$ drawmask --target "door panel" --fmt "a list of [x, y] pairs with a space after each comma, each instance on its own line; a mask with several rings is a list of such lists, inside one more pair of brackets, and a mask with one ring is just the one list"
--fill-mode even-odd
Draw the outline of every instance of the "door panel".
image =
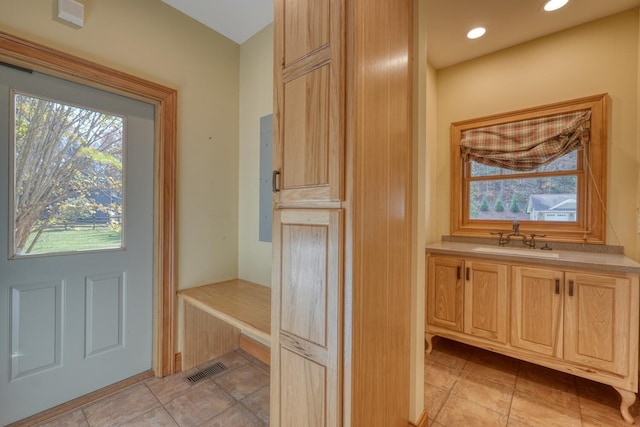
[[325, 420], [326, 372], [325, 367], [284, 348], [280, 352], [281, 364], [280, 368], [283, 393], [281, 399], [281, 426], [297, 426], [320, 427], [328, 426]]
[[342, 298], [342, 278], [340, 274], [342, 229], [342, 210], [309, 210], [297, 209], [285, 210], [275, 209], [274, 214], [274, 266], [272, 288], [272, 378], [271, 391], [272, 399], [280, 404], [273, 407], [270, 417], [273, 425], [290, 426], [306, 425], [323, 426], [338, 426], [340, 417], [340, 403], [339, 396], [342, 317], [339, 310], [339, 305]]
[[[298, 225], [283, 226], [283, 243], [290, 247], [283, 249], [292, 256], [283, 259], [283, 270], [294, 274], [282, 277], [282, 306], [286, 308], [281, 311], [281, 330], [290, 332], [306, 340], [322, 346], [326, 345], [326, 289], [327, 231], [325, 227]], [[302, 265], [304, 263], [305, 269], [293, 268], [293, 265]], [[312, 250], [302, 251], [306, 248], [314, 248]]]
[[309, 53], [314, 51], [329, 43], [330, 24], [329, 17], [331, 2], [319, 0], [300, 0], [290, 1], [285, 1], [284, 13], [287, 18], [286, 27], [284, 50], [285, 64], [287, 65]]
[[343, 4], [335, 0], [326, 1], [316, 0], [293, 1], [287, 0], [275, 3], [274, 16], [274, 38], [277, 66], [274, 70], [276, 85], [274, 115], [278, 119], [274, 121], [273, 167], [280, 175], [274, 184], [279, 190], [274, 195], [274, 201], [286, 203], [339, 201], [343, 199], [344, 135], [344, 68], [342, 62], [342, 48], [344, 44], [341, 15]]
[[507, 272], [507, 266], [500, 264], [467, 261], [465, 265], [467, 278], [465, 285], [464, 308], [464, 333], [482, 337], [506, 344], [507, 336], [508, 291]]
[[564, 355], [565, 359], [626, 376], [629, 370], [628, 351], [630, 339], [631, 283], [629, 278], [567, 272], [565, 276], [565, 326]]
[[563, 281], [563, 271], [518, 267], [513, 267], [511, 342], [512, 346], [551, 356], [563, 357], [562, 341]]
[[85, 308], [86, 328], [86, 356], [90, 357], [109, 350], [123, 346], [124, 324], [125, 272], [86, 278], [86, 304]]
[[315, 187], [328, 185], [328, 172], [327, 167], [329, 151], [329, 99], [328, 95], [329, 85], [329, 66], [324, 66], [285, 84], [284, 127], [284, 137], [282, 183], [282, 191], [293, 190], [297, 187]]
[[11, 160], [5, 155], [0, 157], [0, 206], [6, 207], [0, 210], [0, 363], [9, 369], [0, 369], [0, 426], [18, 420], [150, 369], [152, 361], [153, 240], [154, 107], [148, 104], [37, 73], [28, 73], [0, 66], [0, 152], [10, 153], [9, 98], [12, 90], [99, 111], [112, 112], [125, 118], [124, 150], [122, 163], [124, 182], [122, 241], [114, 249], [95, 251], [74, 251], [59, 255], [33, 255], [12, 257], [9, 212], [6, 206], [11, 206], [10, 179]]
[[61, 328], [62, 290], [62, 282], [45, 282], [41, 283], [14, 286], [10, 288], [11, 302], [10, 312], [11, 322], [11, 354], [17, 356], [10, 359], [11, 367], [11, 381], [52, 368], [60, 365], [62, 337]]
[[429, 324], [446, 328], [455, 331], [463, 331], [463, 286], [462, 275], [463, 261], [457, 258], [437, 257], [428, 257], [428, 277], [427, 300], [428, 304], [427, 313], [427, 320]]

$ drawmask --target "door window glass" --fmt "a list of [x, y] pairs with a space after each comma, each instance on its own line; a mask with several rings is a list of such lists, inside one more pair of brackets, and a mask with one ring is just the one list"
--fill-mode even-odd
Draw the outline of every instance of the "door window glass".
[[123, 152], [125, 129], [124, 117], [14, 91], [12, 95], [12, 197], [12, 252], [14, 256], [21, 256], [123, 248]]

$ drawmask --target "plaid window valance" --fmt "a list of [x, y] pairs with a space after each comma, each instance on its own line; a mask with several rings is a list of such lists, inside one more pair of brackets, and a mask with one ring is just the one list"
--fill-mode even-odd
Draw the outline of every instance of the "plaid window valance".
[[472, 160], [482, 164], [520, 171], [530, 171], [549, 163], [587, 144], [589, 140], [591, 111], [587, 110], [541, 118], [508, 123], [462, 131], [460, 147], [462, 157], [466, 160]]

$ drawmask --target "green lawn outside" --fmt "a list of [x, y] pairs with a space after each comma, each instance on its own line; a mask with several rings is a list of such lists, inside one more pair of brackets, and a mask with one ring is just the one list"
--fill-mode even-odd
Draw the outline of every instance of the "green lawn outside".
[[[89, 250], [110, 249], [119, 248], [121, 245], [121, 232], [104, 227], [94, 229], [88, 228], [61, 230], [50, 230], [43, 232], [36, 244], [29, 254], [35, 254]], [[31, 236], [24, 250], [29, 247], [32, 238]]]

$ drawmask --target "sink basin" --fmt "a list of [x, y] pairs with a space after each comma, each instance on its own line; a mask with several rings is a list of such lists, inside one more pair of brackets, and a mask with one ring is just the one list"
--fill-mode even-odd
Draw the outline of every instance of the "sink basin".
[[525, 249], [527, 248], [519, 249], [515, 248], [495, 247], [478, 247], [473, 249], [474, 252], [490, 253], [495, 254], [501, 254], [506, 255], [527, 257], [548, 258], [559, 258], [559, 253], [555, 252], [539, 250], [540, 249]]

